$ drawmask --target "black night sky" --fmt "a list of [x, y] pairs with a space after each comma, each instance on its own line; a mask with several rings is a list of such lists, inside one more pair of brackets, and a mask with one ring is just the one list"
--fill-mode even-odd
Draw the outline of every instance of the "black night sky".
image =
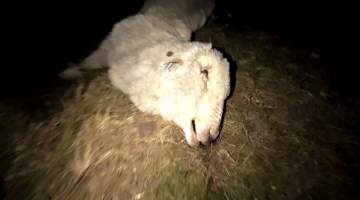
[[[5, 33], [8, 37], [4, 40], [9, 46], [3, 47], [6, 53], [10, 53], [5, 59], [7, 64], [2, 66], [3, 70], [2, 78], [3, 95], [21, 93], [18, 89], [22, 88], [22, 92], [28, 93], [52, 80], [58, 72], [65, 68], [67, 63], [78, 61], [90, 53], [111, 29], [112, 25], [123, 18], [136, 13], [144, 1], [137, 0], [124, 3], [114, 2], [77, 3], [64, 1], [41, 3], [13, 3], [13, 5], [6, 5], [8, 12], [3, 13], [5, 21]], [[314, 1], [293, 1], [289, 2], [275, 1], [228, 1], [218, 1], [214, 13], [222, 18], [223, 22], [239, 29], [246, 29], [250, 28], [280, 35], [293, 45], [306, 48], [320, 54], [323, 62], [327, 63], [335, 87], [347, 95], [354, 95], [359, 93], [358, 87], [359, 83], [357, 76], [358, 68], [349, 60], [354, 60], [352, 55], [355, 38], [355, 14], [352, 10], [353, 6], [338, 2], [338, 3]], [[229, 12], [232, 17], [227, 19]]]

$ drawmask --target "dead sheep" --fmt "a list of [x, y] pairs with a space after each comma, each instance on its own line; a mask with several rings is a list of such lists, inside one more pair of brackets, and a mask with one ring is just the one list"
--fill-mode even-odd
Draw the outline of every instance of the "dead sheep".
[[191, 33], [202, 27], [214, 6], [213, 0], [147, 0], [138, 14], [129, 17], [114, 25], [113, 30], [97, 49], [81, 63], [64, 71], [60, 75], [66, 78], [79, 77], [82, 68], [92, 68], [109, 67], [109, 77], [113, 85], [128, 95], [132, 102], [142, 111], [161, 116], [167, 120], [174, 122], [184, 130], [186, 142], [194, 147], [200, 143], [207, 144], [218, 137], [220, 124], [223, 112], [224, 102], [229, 94], [230, 87], [229, 64], [219, 51], [212, 48], [211, 44], [195, 42], [190, 41]]

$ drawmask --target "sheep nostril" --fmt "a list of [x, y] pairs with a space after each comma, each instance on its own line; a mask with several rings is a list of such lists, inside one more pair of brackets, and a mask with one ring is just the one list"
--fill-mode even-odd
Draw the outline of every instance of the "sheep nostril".
[[195, 133], [198, 133], [196, 131], [196, 127], [195, 120], [192, 120], [191, 122], [192, 128]]

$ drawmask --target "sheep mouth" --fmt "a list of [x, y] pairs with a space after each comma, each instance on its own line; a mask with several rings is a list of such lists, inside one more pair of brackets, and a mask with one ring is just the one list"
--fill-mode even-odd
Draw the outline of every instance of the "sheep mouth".
[[[193, 130], [197, 137], [198, 142], [199, 141], [201, 146], [208, 146], [212, 141], [212, 139], [210, 135], [209, 129], [202, 130], [198, 130], [196, 124], [196, 122], [193, 118], [191, 121], [191, 126]], [[204, 136], [205, 134], [205, 138]], [[200, 139], [201, 138], [203, 139]]]

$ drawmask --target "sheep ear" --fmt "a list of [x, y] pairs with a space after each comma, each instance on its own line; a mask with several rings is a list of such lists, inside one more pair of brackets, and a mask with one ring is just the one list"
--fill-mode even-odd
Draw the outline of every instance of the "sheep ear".
[[180, 59], [174, 59], [172, 60], [171, 60], [165, 63], [161, 64], [161, 67], [165, 70], [172, 71], [175, 66], [178, 65], [182, 65], [183, 63], [184, 62]]

